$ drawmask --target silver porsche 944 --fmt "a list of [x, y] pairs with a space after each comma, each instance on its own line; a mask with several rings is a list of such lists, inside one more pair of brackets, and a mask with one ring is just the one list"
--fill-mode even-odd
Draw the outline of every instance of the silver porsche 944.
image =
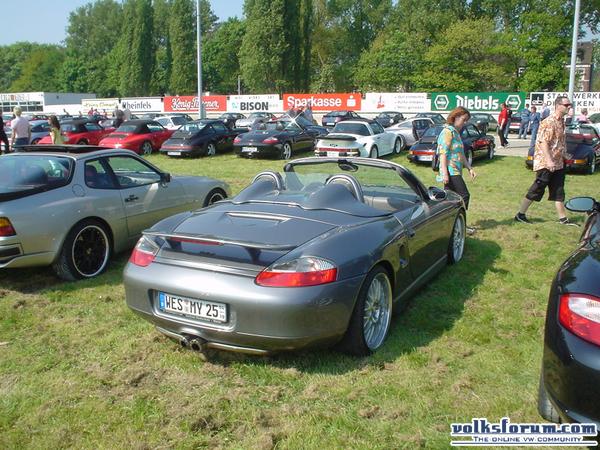
[[259, 354], [337, 343], [343, 350], [356, 355], [366, 355], [379, 348], [385, 340], [393, 311], [399, 311], [407, 298], [448, 263], [455, 263], [462, 258], [465, 240], [465, 213], [461, 197], [434, 187], [427, 188], [408, 170], [393, 162], [364, 158], [304, 158], [286, 164], [282, 173], [264, 172], [236, 196], [199, 211], [182, 213], [161, 221], [143, 233], [124, 271], [127, 304], [135, 312], [155, 325], [159, 331], [196, 350], [212, 348]]
[[38, 146], [24, 152], [0, 156], [0, 269], [51, 265], [59, 277], [69, 280], [93, 277], [104, 271], [112, 254], [133, 247], [144, 229], [164, 218], [183, 211], [194, 210], [227, 197], [230, 192], [227, 183], [206, 177], [172, 176], [162, 171], [131, 151], [102, 149], [98, 147]]

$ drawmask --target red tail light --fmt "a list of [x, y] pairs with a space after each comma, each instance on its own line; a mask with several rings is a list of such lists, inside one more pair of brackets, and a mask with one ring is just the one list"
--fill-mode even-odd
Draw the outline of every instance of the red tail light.
[[136, 245], [130, 257], [129, 261], [135, 265], [142, 267], [146, 267], [153, 262], [155, 257], [159, 250], [159, 247], [150, 239], [145, 236], [142, 236]]
[[279, 142], [280, 141], [276, 138], [274, 137], [270, 137], [263, 140], [264, 145], [265, 144], [278, 144]]
[[272, 287], [297, 287], [312, 286], [330, 283], [336, 281], [337, 277], [337, 269], [335, 265], [328, 261], [320, 258], [312, 257], [303, 257], [292, 261], [284, 263], [275, 264], [264, 270], [257, 276], [255, 281], [258, 285]]
[[0, 217], [0, 237], [12, 236], [16, 235], [16, 232], [9, 219], [4, 217]]
[[235, 143], [239, 143], [241, 142], [241, 138], [240, 136], [236, 136], [236, 137], [233, 142]]
[[580, 294], [565, 294], [560, 297], [559, 312], [559, 321], [564, 327], [577, 336], [587, 341], [600, 346], [600, 298], [588, 295]]

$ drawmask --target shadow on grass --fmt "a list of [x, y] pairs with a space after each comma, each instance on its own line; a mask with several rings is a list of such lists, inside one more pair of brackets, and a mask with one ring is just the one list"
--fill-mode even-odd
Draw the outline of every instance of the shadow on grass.
[[495, 271], [493, 266], [501, 251], [500, 245], [492, 241], [467, 239], [465, 258], [455, 266], [447, 267], [411, 299], [406, 310], [392, 321], [389, 334], [382, 348], [371, 356], [362, 358], [348, 356], [332, 349], [308, 350], [299, 352], [283, 353], [267, 357], [254, 357], [223, 352], [211, 352], [209, 356], [211, 363], [227, 365], [233, 362], [256, 366], [272, 366], [284, 369], [294, 369], [307, 373], [341, 374], [366, 367], [384, 368], [386, 363], [394, 362], [401, 356], [415, 351], [427, 345], [452, 328], [457, 320], [462, 316], [465, 302], [482, 282], [487, 271]]
[[122, 283], [122, 274], [123, 268], [130, 254], [129, 250], [112, 257], [109, 263], [107, 271], [99, 276], [91, 279], [70, 282], [59, 279], [54, 273], [51, 267], [35, 267], [29, 268], [0, 270], [0, 288], [15, 291], [24, 294], [38, 294], [43, 291], [52, 290], [61, 290], [70, 291], [85, 287], [94, 287], [102, 285], [117, 285]]

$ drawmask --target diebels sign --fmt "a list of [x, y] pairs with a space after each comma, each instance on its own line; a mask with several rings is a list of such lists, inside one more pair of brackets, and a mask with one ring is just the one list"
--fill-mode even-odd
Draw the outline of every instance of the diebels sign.
[[305, 107], [310, 104], [313, 111], [353, 110], [357, 111], [361, 109], [361, 103], [362, 99], [360, 93], [333, 93], [329, 94], [283, 94], [283, 108], [286, 111], [292, 108], [296, 109], [300, 107]]
[[[165, 112], [188, 112], [197, 113], [199, 109], [198, 96], [165, 96], [163, 105]], [[223, 95], [209, 95], [201, 97], [205, 112], [217, 112], [226, 111], [227, 107], [227, 97]]]
[[283, 110], [282, 103], [277, 94], [270, 95], [230, 95], [227, 101], [227, 111], [232, 112], [250, 113], [255, 111], [266, 112], [282, 112]]
[[449, 92], [431, 93], [431, 107], [432, 111], [450, 111], [455, 108], [460, 106], [464, 107], [470, 111], [497, 112], [501, 110], [501, 103], [506, 102], [511, 109], [517, 110], [525, 106], [525, 93], [521, 92], [511, 93], [496, 93], [486, 92], [482, 93], [468, 92], [461, 93]]

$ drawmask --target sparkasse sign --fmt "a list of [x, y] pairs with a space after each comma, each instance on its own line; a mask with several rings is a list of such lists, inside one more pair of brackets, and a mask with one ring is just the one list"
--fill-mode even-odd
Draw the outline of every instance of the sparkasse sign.
[[501, 103], [506, 102], [509, 107], [514, 110], [519, 109], [524, 106], [525, 98], [525, 93], [521, 92], [506, 93], [506, 92], [495, 93], [489, 92], [466, 92], [462, 93], [450, 92], [442, 93], [431, 93], [431, 105], [433, 111], [449, 111], [459, 106], [464, 107], [470, 111], [497, 112], [501, 110]]
[[361, 110], [361, 103], [362, 99], [360, 93], [325, 93], [323, 94], [283, 94], [283, 106], [286, 111], [292, 108], [296, 109], [300, 107], [305, 107], [310, 105], [313, 111], [353, 110]]

